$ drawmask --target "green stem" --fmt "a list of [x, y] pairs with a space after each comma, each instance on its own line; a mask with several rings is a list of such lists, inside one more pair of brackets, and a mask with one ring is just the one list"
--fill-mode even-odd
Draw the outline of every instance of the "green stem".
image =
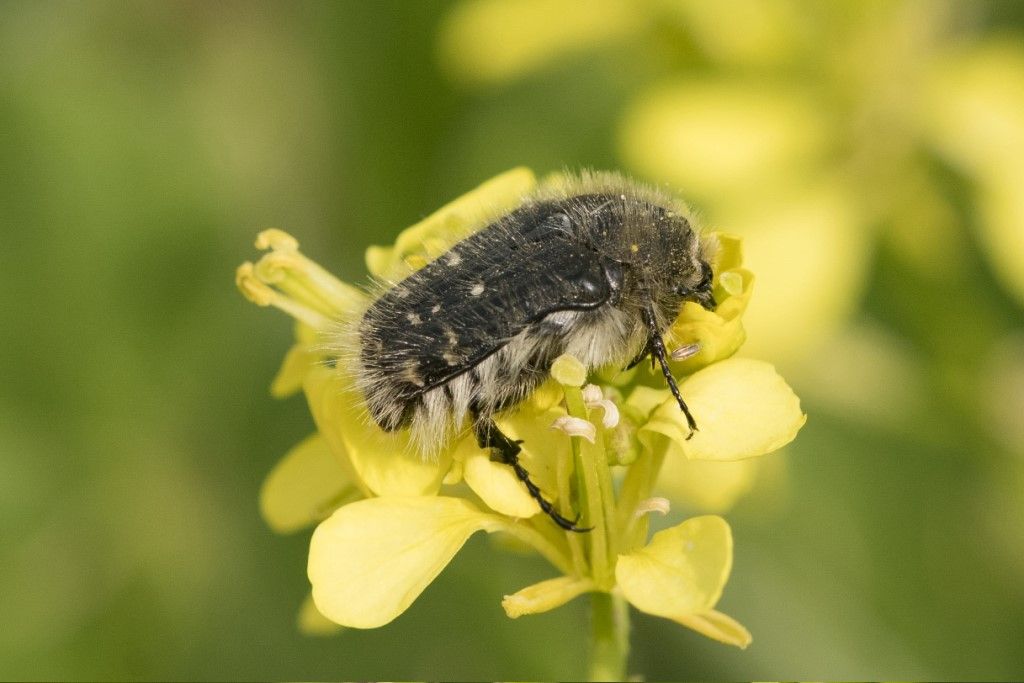
[[592, 621], [590, 655], [588, 678], [592, 681], [620, 681], [625, 680], [629, 648], [629, 614], [627, 605], [621, 596], [603, 592], [593, 592], [591, 596]]
[[600, 459], [597, 468], [603, 513], [607, 537], [607, 564], [613, 571], [620, 549], [619, 528], [616, 522], [616, 501], [611, 469], [609, 464], [608, 447], [608, 440], [601, 437], [599, 452]]
[[[581, 438], [574, 438], [574, 450], [578, 455], [576, 463], [582, 485], [579, 490], [584, 522], [592, 528], [587, 536], [590, 547], [590, 562], [591, 574], [599, 587], [606, 590], [613, 585], [608, 548], [608, 532], [600, 482], [599, 467], [607, 468], [607, 461], [603, 448], [603, 441], [591, 443]], [[565, 386], [564, 390], [568, 415], [584, 420], [588, 420], [588, 412], [580, 387]]]
[[[579, 446], [576, 439], [571, 439], [571, 447], [565, 458], [560, 458], [557, 464], [558, 495], [560, 504], [560, 512], [565, 516], [571, 518], [574, 513], [572, 506], [571, 481], [576, 472], [576, 463], [579, 458]], [[578, 533], [566, 532], [567, 540], [574, 568], [574, 574], [581, 577], [589, 574], [584, 549], [584, 540]]]

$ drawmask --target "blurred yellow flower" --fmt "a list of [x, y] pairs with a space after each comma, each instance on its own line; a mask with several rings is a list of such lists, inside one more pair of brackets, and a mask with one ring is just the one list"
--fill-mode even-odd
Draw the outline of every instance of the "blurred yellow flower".
[[1020, 300], [1024, 302], [1024, 197], [1020, 191], [1021, 179], [1024, 175], [1024, 52], [1019, 39], [999, 39], [955, 50], [938, 63], [932, 73], [922, 114], [931, 142], [953, 163], [973, 178], [978, 186], [979, 226], [982, 246], [993, 263], [996, 273]]
[[[585, 366], [567, 355], [554, 362], [551, 380], [522, 405], [498, 419], [503, 432], [524, 442], [521, 458], [535, 482], [566, 516], [579, 509], [587, 534], [563, 532], [553, 525], [508, 466], [493, 462], [468, 433], [453, 441], [435, 460], [413, 455], [405, 432], [387, 433], [366, 422], [365, 407], [343, 358], [325, 358], [321, 336], [331, 334], [339, 319], [360, 315], [368, 296], [330, 276], [300, 253], [295, 239], [277, 230], [262, 232], [256, 246], [269, 250], [258, 263], [243, 263], [237, 274], [238, 287], [253, 302], [280, 308], [299, 320], [295, 342], [272, 385], [275, 396], [303, 389], [318, 431], [296, 446], [268, 476], [261, 494], [261, 509], [270, 527], [285, 533], [317, 523], [310, 547], [308, 568], [313, 604], [304, 606], [299, 619], [306, 631], [324, 633], [323, 617], [343, 626], [369, 629], [387, 624], [405, 611], [475, 532], [505, 533], [549, 560], [561, 576], [524, 588], [501, 602], [510, 618], [550, 610], [584, 593], [605, 594], [724, 642], [745, 647], [751, 637], [741, 625], [714, 609], [730, 573], [733, 543], [727, 522], [716, 516], [694, 518], [647, 538], [649, 511], [668, 512], [669, 502], [652, 497], [665, 459], [732, 460], [768, 454], [792, 440], [806, 419], [793, 392], [766, 362], [729, 358], [746, 339], [741, 319], [752, 294], [753, 275], [743, 268], [740, 239], [720, 234], [713, 268], [717, 311], [686, 305], [666, 337], [686, 351], [674, 367], [688, 378], [680, 385], [701, 427], [691, 439], [681, 412], [670, 393], [647, 372], [598, 371], [597, 377], [618, 376], [615, 381], [589, 385]], [[536, 182], [530, 170], [514, 169], [486, 183], [400, 234], [393, 247], [373, 247], [366, 254], [370, 274], [387, 282], [441, 254], [490, 215], [514, 205]]]
[[[638, 33], [642, 27], [643, 17], [629, 0], [590, 0], [584, 7], [574, 0], [521, 0], [511, 3], [506, 0], [483, 0], [457, 6], [441, 29], [442, 35], [440, 59], [454, 77], [476, 83], [498, 83], [531, 70], [559, 56], [622, 40]], [[493, 40], [481, 41], [480, 35], [490, 36]]]
[[[995, 272], [1008, 288], [1024, 301], [1024, 202], [1016, 188], [1024, 171], [1024, 44], [1017, 35], [978, 38], [970, 3], [905, 0], [887, 3], [730, 0], [710, 4], [696, 0], [642, 0], [600, 3], [593, 13], [569, 10], [561, 0], [461, 0], [438, 37], [444, 66], [461, 83], [492, 83], [523, 77], [554, 63], [597, 50], [629, 65], [636, 79], [618, 121], [619, 158], [643, 176], [670, 184], [699, 203], [710, 221], [745, 239], [761, 285], [744, 321], [752, 341], [745, 351], [794, 370], [845, 332], [864, 290], [874, 244], [881, 238], [908, 264], [934, 278], [957, 279], [957, 230], [976, 229]], [[935, 159], [935, 151], [974, 184], [977, 225], [962, 225]], [[608, 28], [625, 13], [617, 29]]]

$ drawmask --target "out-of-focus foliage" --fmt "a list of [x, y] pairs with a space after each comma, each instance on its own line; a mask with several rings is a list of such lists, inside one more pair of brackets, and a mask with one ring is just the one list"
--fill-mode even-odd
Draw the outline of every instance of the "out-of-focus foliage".
[[681, 491], [694, 506], [671, 515], [726, 510], [738, 549], [723, 607], [757, 635], [747, 651], [734, 651], [653, 619], [636, 620], [631, 668], [649, 678], [847, 679], [1016, 678], [1024, 657], [1024, 211], [1024, 10], [1014, 3], [604, 0], [586, 5], [552, 0], [469, 0], [451, 3], [394, 2], [368, 3], [5, 3], [0, 10], [0, 312], [0, 586], [0, 674], [7, 678], [452, 678], [515, 679], [580, 677], [582, 606], [509, 621], [491, 596], [546, 577], [543, 564], [512, 552], [496, 563], [484, 539], [473, 540], [406, 613], [385, 629], [309, 638], [326, 630], [294, 579], [305, 565], [307, 538], [272, 536], [259, 520], [259, 485], [279, 457], [313, 428], [300, 398], [280, 404], [266, 390], [293, 331], [238, 298], [229, 277], [258, 229], [279, 224], [349, 282], [366, 276], [361, 254], [482, 180], [512, 166], [621, 168], [670, 187], [691, 201], [711, 228], [743, 234], [747, 261], [757, 274], [744, 351], [780, 365], [802, 398], [810, 421], [786, 455], [746, 471], [691, 472], [693, 481], [716, 476], [728, 497]]

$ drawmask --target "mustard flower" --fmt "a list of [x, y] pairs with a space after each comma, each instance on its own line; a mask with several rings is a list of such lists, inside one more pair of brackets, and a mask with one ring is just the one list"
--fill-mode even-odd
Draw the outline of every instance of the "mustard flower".
[[[589, 376], [577, 359], [563, 355], [552, 365], [551, 379], [523, 404], [497, 419], [503, 432], [523, 442], [522, 461], [544, 494], [569, 518], [579, 511], [586, 533], [568, 533], [553, 525], [508, 466], [493, 462], [469, 433], [457, 439], [434, 460], [413, 455], [405, 433], [386, 433], [368, 422], [362, 400], [343, 358], [325, 358], [323, 339], [342, 317], [357, 315], [368, 303], [366, 293], [334, 278], [300, 252], [296, 240], [277, 229], [259, 235], [257, 247], [268, 251], [257, 263], [244, 263], [237, 271], [237, 285], [252, 302], [281, 309], [297, 319], [296, 339], [271, 387], [276, 397], [304, 391], [317, 431], [292, 449], [265, 480], [260, 509], [271, 528], [285, 533], [315, 524], [307, 565], [313, 600], [303, 606], [299, 622], [307, 632], [324, 633], [329, 622], [352, 628], [380, 628], [402, 614], [448, 563], [473, 533], [503, 534], [547, 559], [557, 575], [501, 599], [509, 618], [549, 611], [587, 593], [595, 610], [591, 677], [618, 678], [625, 674], [627, 604], [643, 612], [666, 618], [724, 643], [745, 647], [752, 637], [740, 623], [715, 609], [732, 566], [732, 534], [725, 519], [712, 515], [689, 518], [649, 536], [649, 515], [670, 513], [670, 502], [657, 495], [659, 472], [666, 460], [731, 461], [769, 454], [792, 440], [805, 421], [797, 397], [768, 363], [732, 357], [746, 338], [741, 321], [752, 291], [753, 275], [743, 267], [739, 240], [723, 234], [714, 264], [716, 312], [687, 303], [668, 333], [680, 386], [701, 428], [689, 440], [686, 422], [668, 390], [647, 369], [606, 368]], [[476, 228], [483, 214], [514, 206], [537, 183], [531, 171], [516, 168], [489, 181], [401, 233], [391, 247], [372, 247], [365, 256], [370, 275], [385, 282], [424, 264]]]

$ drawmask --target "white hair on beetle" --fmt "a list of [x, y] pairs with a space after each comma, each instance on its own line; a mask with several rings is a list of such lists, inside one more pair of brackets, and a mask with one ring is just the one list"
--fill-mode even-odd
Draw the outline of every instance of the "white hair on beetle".
[[[356, 386], [365, 397], [367, 418], [385, 430], [409, 428], [413, 445], [425, 458], [434, 455], [469, 423], [492, 430], [494, 414], [524, 401], [549, 375], [551, 360], [564, 353], [574, 355], [590, 370], [611, 364], [626, 364], [651, 346], [655, 332], [659, 342], [686, 299], [713, 305], [709, 266], [719, 248], [716, 239], [700, 237], [688, 206], [673, 196], [615, 173], [586, 172], [556, 176], [525, 195], [515, 209], [487, 214], [421, 269], [410, 268], [390, 281], [374, 281], [368, 288], [367, 306], [342, 320], [329, 335], [328, 352], [353, 373]], [[547, 265], [522, 254], [547, 255]]]

